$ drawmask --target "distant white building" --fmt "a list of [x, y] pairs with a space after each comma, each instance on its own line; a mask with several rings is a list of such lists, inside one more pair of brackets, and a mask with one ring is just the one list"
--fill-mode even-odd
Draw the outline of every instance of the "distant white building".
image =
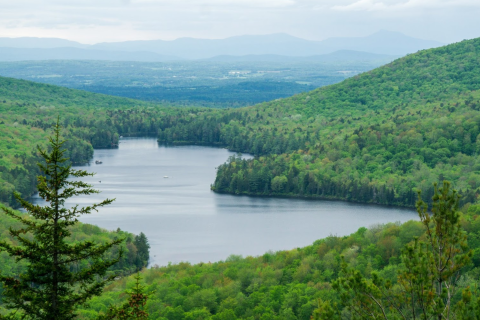
[[251, 73], [251, 71], [247, 70], [233, 70], [228, 72], [229, 75], [245, 75]]

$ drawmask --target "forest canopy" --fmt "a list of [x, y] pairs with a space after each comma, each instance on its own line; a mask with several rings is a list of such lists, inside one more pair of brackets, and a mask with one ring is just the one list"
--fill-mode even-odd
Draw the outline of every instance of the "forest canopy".
[[[225, 147], [235, 151], [255, 154], [249, 161], [235, 155], [219, 167], [212, 189], [218, 192], [254, 195], [324, 198], [413, 207], [419, 190], [427, 202], [434, 194], [433, 182], [449, 180], [461, 196], [459, 213], [454, 218], [463, 229], [458, 232], [472, 250], [471, 258], [457, 284], [460, 289], [476, 288], [479, 279], [480, 211], [477, 201], [480, 183], [480, 39], [473, 39], [435, 49], [421, 51], [331, 86], [246, 108], [219, 110], [189, 107], [177, 108], [89, 93], [13, 79], [0, 78], [0, 202], [14, 207], [13, 189], [27, 197], [35, 191], [36, 162], [39, 158], [34, 146], [44, 140], [59, 115], [67, 140], [67, 155], [73, 163], [87, 163], [91, 158], [94, 148], [116, 148], [120, 136], [151, 136], [166, 144], [196, 144]], [[304, 248], [265, 254], [258, 258], [231, 256], [225, 261], [192, 266], [187, 263], [151, 268], [143, 274], [150, 298], [146, 307], [152, 319], [308, 319], [324, 300], [343, 310], [342, 299], [331, 290], [333, 281], [338, 279], [342, 271], [342, 260], [369, 280], [375, 273], [394, 284], [403, 262], [400, 257], [403, 248], [424, 235], [425, 230], [420, 223], [412, 221], [402, 225], [394, 223], [359, 229], [355, 234], [343, 237], [331, 236]], [[105, 295], [94, 300], [81, 314], [84, 319], [95, 318], [106, 310], [107, 304], [122, 300], [122, 289], [132, 285], [131, 279], [124, 279], [111, 286]], [[473, 320], [479, 311], [472, 296], [459, 294], [451, 297], [453, 304], [471, 299]], [[94, 233], [95, 227], [81, 226], [81, 231]], [[137, 239], [131, 239], [132, 250]], [[112, 235], [101, 234], [106, 239]]]
[[71, 144], [68, 149], [73, 162], [84, 163], [91, 159], [93, 148], [117, 146], [119, 136], [156, 136], [162, 144], [197, 144], [226, 147], [234, 151], [255, 154], [255, 160], [232, 158], [219, 168], [212, 188], [216, 191], [240, 194], [326, 198], [414, 207], [417, 188], [427, 196], [433, 195], [432, 183], [448, 179], [464, 195], [462, 203], [475, 202], [480, 184], [479, 167], [480, 131], [480, 39], [472, 39], [439, 48], [421, 51], [331, 86], [250, 107], [220, 110], [190, 107], [177, 108], [0, 77], [0, 120], [1, 152], [0, 201], [13, 205], [11, 194], [14, 188], [26, 195], [34, 191], [35, 157], [34, 146], [51, 126], [56, 115], [60, 114]]

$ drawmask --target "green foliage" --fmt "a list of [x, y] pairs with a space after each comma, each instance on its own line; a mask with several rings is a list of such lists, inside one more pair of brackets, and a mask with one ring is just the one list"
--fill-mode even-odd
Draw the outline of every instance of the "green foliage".
[[170, 126], [159, 131], [159, 141], [167, 143], [194, 143], [228, 147], [232, 150], [257, 155], [254, 160], [230, 159], [228, 163], [219, 167], [212, 189], [218, 192], [241, 194], [327, 198], [415, 207], [417, 189], [430, 199], [434, 192], [432, 185], [444, 179], [450, 180], [463, 195], [462, 204], [475, 201], [477, 189], [480, 185], [478, 146], [480, 111], [479, 79], [480, 39], [474, 39], [435, 49], [422, 51], [397, 60], [387, 65], [336, 84], [292, 97], [247, 108], [225, 111], [212, 111], [181, 118], [173, 118]]
[[[14, 207], [18, 205], [13, 195], [14, 190], [21, 193], [24, 198], [32, 195], [36, 187], [36, 181], [35, 176], [40, 173], [36, 164], [41, 159], [36, 149], [37, 144], [43, 146], [58, 115], [60, 115], [64, 129], [63, 134], [67, 141], [65, 145], [66, 155], [72, 164], [83, 164], [88, 162], [93, 155], [93, 148], [114, 148], [118, 146], [119, 135], [130, 136], [155, 136], [157, 132], [157, 123], [160, 116], [159, 109], [154, 112], [147, 108], [129, 109], [125, 110], [79, 107], [73, 101], [72, 106], [67, 107], [60, 104], [61, 98], [55, 102], [56, 106], [43, 106], [31, 101], [22, 103], [9, 101], [3, 103], [0, 95], [0, 202]], [[95, 99], [85, 98], [85, 101], [80, 101], [79, 106], [90, 103], [95, 104]], [[24, 81], [15, 80], [20, 88]], [[32, 90], [37, 91], [41, 89], [34, 86]], [[55, 100], [53, 92], [51, 99]], [[95, 94], [88, 94], [96, 98]]]
[[[288, 251], [270, 252], [258, 257], [249, 257], [231, 256], [224, 261], [191, 265], [186, 263], [164, 266], [156, 266], [142, 271], [147, 293], [153, 292], [145, 306], [145, 311], [149, 313], [149, 319], [190, 319], [195, 316], [204, 319], [214, 320], [219, 319], [296, 319], [309, 320], [315, 310], [317, 315], [332, 319], [352, 317], [342, 300], [341, 295], [332, 288], [332, 283], [345, 276], [342, 264], [346, 264], [349, 269], [355, 270], [367, 283], [383, 281], [383, 286], [398, 286], [398, 276], [405, 267], [400, 258], [403, 249], [407, 244], [414, 245], [414, 238], [425, 239], [425, 229], [420, 221], [411, 221], [405, 224], [391, 223], [363, 228], [348, 236], [341, 237], [331, 236], [317, 241], [309, 246]], [[128, 288], [134, 287], [136, 280], [132, 277], [120, 279], [108, 287], [102, 296], [94, 298], [88, 306], [80, 312], [80, 319], [93, 319], [107, 311], [105, 306], [122, 304], [129, 299], [123, 292]], [[452, 305], [463, 305], [471, 313], [477, 312], [477, 293], [474, 289], [479, 285], [480, 263], [466, 266], [462, 275], [456, 284], [457, 292], [452, 298]], [[469, 228], [473, 216], [467, 213], [467, 206], [459, 214], [459, 223]], [[469, 287], [471, 295], [462, 295], [463, 290]]]
[[[46, 164], [38, 164], [43, 175], [38, 176], [38, 187], [39, 195], [48, 202], [49, 206], [42, 207], [34, 205], [25, 200], [16, 192], [15, 196], [29, 215], [18, 215], [11, 209], [3, 208], [3, 212], [21, 223], [21, 228], [10, 228], [10, 234], [20, 245], [14, 245], [4, 240], [0, 241], [0, 250], [15, 258], [17, 262], [26, 261], [26, 271], [14, 276], [0, 275], [0, 280], [3, 285], [3, 298], [6, 308], [14, 310], [9, 317], [14, 318], [19, 310], [23, 318], [38, 319], [72, 319], [76, 317], [75, 309], [92, 297], [101, 293], [103, 288], [114, 276], [105, 277], [108, 269], [117, 262], [122, 254], [121, 250], [116, 259], [106, 261], [104, 254], [111, 248], [121, 243], [125, 239], [116, 239], [100, 245], [91, 241], [66, 242], [67, 238], [71, 236], [71, 226], [77, 224], [79, 215], [88, 214], [100, 207], [110, 204], [113, 200], [107, 199], [100, 203], [80, 208], [76, 206], [68, 210], [64, 206], [65, 200], [74, 196], [99, 193], [84, 182], [67, 180], [71, 176], [79, 178], [91, 175], [85, 171], [72, 169], [70, 165], [66, 165], [65, 152], [62, 147], [65, 143], [60, 136], [60, 128], [58, 121], [54, 131], [54, 136], [49, 139], [50, 152], [38, 148]], [[82, 263], [90, 258], [91, 264], [86, 266]]]
[[[416, 222], [362, 228], [348, 237], [330, 237], [316, 242], [311, 246], [283, 252], [269, 253], [257, 258], [232, 256], [224, 262], [194, 265], [184, 264], [156, 267], [143, 272], [148, 292], [157, 291], [144, 306], [152, 319], [309, 319], [312, 314], [318, 317], [331, 317], [332, 311], [341, 311], [341, 318], [352, 318], [341, 293], [331, 291], [333, 282], [362, 289], [365, 303], [373, 298], [387, 299], [385, 312], [394, 313], [407, 305], [397, 303], [402, 282], [407, 285], [412, 270], [419, 275], [408, 288], [418, 297], [429, 297], [428, 313], [440, 312], [440, 307], [459, 309], [463, 319], [475, 319], [479, 312], [477, 287], [480, 276], [480, 210], [475, 203], [480, 185], [480, 77], [480, 38], [413, 54], [382, 67], [328, 87], [251, 107], [232, 110], [212, 110], [196, 108], [175, 109], [10, 79], [0, 79], [0, 202], [13, 204], [10, 194], [16, 188], [27, 196], [34, 190], [34, 164], [39, 155], [33, 151], [38, 137], [48, 135], [48, 128], [59, 113], [64, 120], [65, 134], [75, 142], [67, 149], [79, 163], [90, 160], [92, 147], [115, 147], [119, 136], [157, 136], [161, 143], [212, 145], [254, 154], [256, 159], [244, 160], [237, 156], [218, 168], [217, 177], [212, 187], [214, 191], [242, 194], [341, 199], [362, 202], [414, 206], [419, 191], [436, 205], [430, 221], [433, 225], [441, 215], [453, 233], [432, 229], [431, 235], [423, 235], [425, 226]], [[125, 297], [121, 293], [130, 279], [123, 279], [109, 286], [105, 295], [92, 299], [89, 309], [80, 311], [81, 318], [92, 319], [105, 312], [107, 305], [124, 303]], [[449, 258], [428, 248], [441, 243], [440, 232], [444, 239], [457, 239], [452, 249], [456, 260], [450, 260], [441, 271], [431, 262]], [[449, 179], [463, 197], [456, 200], [431, 185]], [[426, 280], [454, 284], [450, 296], [437, 286], [427, 293], [419, 288]], [[466, 266], [465, 236], [473, 251], [470, 264]], [[458, 279], [452, 261], [464, 271]], [[459, 201], [461, 213], [449, 204]], [[408, 257], [422, 264], [418, 265], [405, 263]], [[376, 316], [382, 316], [382, 309], [372, 309]]]
[[[72, 243], [88, 239], [95, 243], [106, 243], [118, 238], [125, 238], [127, 241], [109, 250], [105, 255], [106, 260], [111, 260], [117, 257], [120, 249], [125, 252], [118, 263], [109, 268], [108, 275], [128, 275], [147, 266], [147, 263], [144, 257], [139, 256], [139, 251], [136, 246], [134, 240], [136, 236], [127, 232], [120, 230], [114, 232], [110, 232], [97, 226], [79, 222], [75, 225], [70, 227], [71, 235], [65, 240]], [[13, 276], [25, 272], [26, 265], [24, 261], [16, 262], [4, 252], [0, 252], [0, 263], [2, 274], [6, 276]], [[15, 245], [19, 244], [17, 240], [9, 234], [9, 228], [17, 229], [21, 227], [21, 223], [17, 220], [6, 215], [0, 215], [0, 238], [3, 240]], [[18, 211], [14, 211], [17, 216], [23, 216], [27, 214]], [[89, 261], [85, 261], [81, 264], [85, 266], [92, 264]], [[0, 210], [5, 207], [0, 204]], [[141, 261], [144, 264], [140, 265]]]
[[339, 317], [338, 317], [337, 313], [327, 300], [325, 302], [320, 299], [318, 301], [318, 308], [314, 310], [312, 317], [313, 320], [327, 319], [336, 320], [341, 318]]
[[134, 244], [137, 250], [137, 252], [135, 264], [137, 266], [138, 270], [140, 270], [147, 265], [148, 265], [149, 257], [149, 252], [150, 246], [148, 242], [148, 240], [146, 236], [142, 231], [139, 235], [135, 236], [134, 240]]
[[[435, 186], [435, 193], [433, 199], [432, 214], [428, 213], [426, 203], [421, 200], [417, 201], [417, 210], [426, 233], [420, 238], [415, 237], [413, 243], [407, 244], [401, 256], [403, 262], [398, 271], [397, 279], [385, 279], [376, 272], [372, 272], [371, 278], [366, 277], [359, 271], [352, 268], [344, 261], [342, 265], [342, 271], [343, 275], [333, 282], [333, 286], [339, 294], [342, 302], [352, 314], [353, 319], [467, 319], [472, 317], [476, 319], [475, 313], [479, 306], [473, 298], [469, 287], [463, 288], [459, 287], [459, 281], [470, 263], [472, 251], [468, 250], [466, 242], [467, 236], [461, 226], [458, 210], [459, 197], [455, 190], [451, 191], [449, 182], [445, 181], [440, 189]], [[320, 305], [316, 312], [320, 315], [318, 319], [331, 319], [329, 314], [321, 313], [322, 309], [327, 309]], [[459, 294], [463, 290], [463, 295], [459, 299]]]
[[143, 279], [138, 272], [134, 277], [135, 281], [135, 284], [132, 290], [126, 292], [129, 297], [127, 301], [120, 307], [111, 307], [105, 315], [100, 315], [98, 319], [99, 320], [120, 319], [118, 320], [141, 319], [148, 319], [148, 313], [144, 311], [145, 306], [148, 299], [148, 295], [144, 292], [146, 287], [139, 283]]
[[170, 144], [197, 144], [226, 147], [234, 151], [254, 154], [257, 158], [247, 161], [236, 157], [219, 167], [216, 179], [212, 186], [213, 191], [241, 194], [334, 199], [414, 207], [418, 189], [430, 200], [434, 192], [433, 183], [448, 179], [462, 195], [461, 205], [475, 202], [480, 184], [480, 125], [480, 62], [480, 39], [474, 39], [439, 48], [418, 52], [371, 71], [352, 77], [340, 83], [283, 99], [244, 108], [217, 110], [197, 108], [168, 108], [146, 103], [4, 78], [0, 78], [0, 143], [1, 158], [0, 201], [13, 205], [12, 190], [17, 188], [25, 197], [34, 191], [35, 135], [43, 135], [57, 114], [61, 114], [67, 133], [72, 138], [71, 160], [83, 164], [91, 158], [92, 147], [116, 147], [119, 136], [157, 136], [160, 142]]
[[[439, 190], [435, 185], [435, 193], [432, 200], [432, 214], [428, 215], [426, 203], [420, 200], [417, 204], [417, 210], [426, 230], [426, 234], [424, 243], [425, 249], [418, 248], [418, 242], [413, 246], [407, 246], [403, 259], [406, 269], [404, 273], [400, 275], [401, 279], [409, 283], [406, 287], [419, 296], [424, 303], [419, 307], [423, 310], [433, 311], [433, 317], [437, 318], [441, 317], [447, 319], [452, 312], [452, 298], [456, 292], [456, 285], [462, 270], [469, 264], [472, 253], [467, 246], [467, 237], [460, 224], [460, 219], [457, 211], [459, 198], [455, 190], [451, 191], [449, 182], [444, 181], [443, 186]], [[435, 294], [432, 300], [426, 299], [433, 291]], [[419, 281], [423, 282], [421, 288], [418, 287]], [[426, 284], [433, 284], [428, 290]], [[416, 279], [411, 280], [411, 275], [415, 275]]]
[[[34, 82], [18, 80], [10, 78], [0, 77], [0, 96], [3, 103], [11, 101], [26, 103], [34, 103], [44, 109], [59, 107], [69, 107], [73, 106], [85, 108], [89, 108], [93, 106], [114, 108], [125, 107], [147, 106], [150, 104], [140, 101], [98, 94], [93, 94], [85, 91], [65, 88], [51, 85], [35, 83]], [[20, 107], [24, 107], [22, 104]]]

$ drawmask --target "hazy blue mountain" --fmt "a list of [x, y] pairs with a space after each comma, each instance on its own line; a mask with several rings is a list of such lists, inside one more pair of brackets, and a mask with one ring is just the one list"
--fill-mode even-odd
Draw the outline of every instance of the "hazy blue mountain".
[[[283, 59], [276, 56], [301, 57], [307, 57], [335, 53], [334, 60], [341, 56], [337, 51], [363, 51], [364, 55], [368, 53], [399, 56], [425, 49], [443, 45], [438, 42], [410, 37], [397, 32], [381, 31], [366, 37], [331, 38], [323, 41], [310, 41], [285, 34], [253, 35], [237, 36], [224, 39], [206, 39], [182, 38], [170, 41], [158, 40], [131, 41], [104, 43], [86, 45], [71, 41], [61, 39], [45, 38], [0, 38], [0, 59], [4, 61], [39, 59], [31, 55], [41, 56], [45, 59], [88, 59], [111, 60], [160, 61], [175, 59], [206, 59], [221, 56], [245, 56], [243, 61], [251, 61], [258, 58], [252, 56], [262, 56], [269, 61], [275, 61]], [[35, 49], [41, 48], [48, 51], [21, 51], [7, 50], [6, 47], [14, 48]], [[349, 53], [343, 52], [344, 57], [351, 58], [352, 54], [358, 58], [359, 53]], [[110, 52], [110, 54], [101, 54], [101, 52]], [[366, 55], [364, 59], [372, 59]], [[322, 59], [328, 59], [325, 55]], [[87, 51], [92, 51], [90, 55]]]
[[136, 51], [140, 50], [149, 51], [191, 59], [203, 59], [216, 56], [229, 55], [235, 56], [254, 55], [310, 56], [330, 53], [341, 50], [364, 51], [379, 54], [386, 54], [399, 56], [425, 49], [440, 46], [444, 44], [435, 41], [423, 40], [407, 36], [397, 32], [381, 31], [367, 37], [345, 38], [332, 38], [322, 41], [311, 41], [283, 34], [237, 36], [224, 39], [203, 39], [185, 38], [169, 41], [160, 40], [140, 41], [132, 41], [109, 43], [101, 43], [91, 46], [91, 48], [106, 50]]
[[285, 34], [270, 34], [272, 35], [248, 36], [237, 36], [224, 39], [207, 39], [181, 38], [170, 41], [159, 40], [143, 41], [133, 41], [110, 43], [102, 43], [91, 46], [91, 48], [102, 50], [112, 50], [133, 51], [142, 50], [183, 57], [187, 59], [203, 59], [221, 55], [234, 55], [238, 56], [254, 54], [257, 55], [274, 54], [290, 56], [313, 55], [316, 51], [314, 42], [298, 38]]
[[133, 61], [158, 62], [176, 60], [180, 60], [180, 58], [170, 56], [166, 56], [151, 52], [139, 51], [135, 52], [113, 51], [93, 50], [67, 47], [61, 48], [5, 48], [0, 47], [0, 61], [15, 61], [38, 60], [98, 60], [121, 61]]
[[439, 42], [419, 39], [407, 36], [401, 33], [383, 30], [366, 37], [356, 37], [332, 38], [321, 41], [322, 47], [329, 51], [344, 50], [351, 50], [368, 52], [380, 54], [399, 55], [403, 55], [416, 52], [420, 50], [442, 46], [444, 44]]
[[382, 61], [389, 62], [401, 56], [399, 55], [376, 54], [367, 52], [348, 50], [340, 50], [328, 54], [308, 56], [306, 57], [275, 55], [245, 55], [241, 56], [225, 55], [216, 56], [205, 60], [211, 61], [228, 62], [260, 62], [264, 61], [269, 62], [291, 62], [295, 61], [302, 62], [308, 61], [323, 62], [334, 62], [343, 61], [341, 62], [354, 61], [363, 62]]
[[90, 45], [80, 43], [73, 41], [63, 39], [55, 38], [46, 38], [26, 37], [12, 38], [4, 37], [0, 37], [0, 47], [23, 48], [56, 48], [63, 47], [82, 48], [86, 48]]

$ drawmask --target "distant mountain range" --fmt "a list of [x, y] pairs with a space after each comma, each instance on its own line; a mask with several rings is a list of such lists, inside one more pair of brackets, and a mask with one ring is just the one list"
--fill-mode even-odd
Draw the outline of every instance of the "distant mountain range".
[[359, 62], [363, 61], [367, 62], [378, 61], [391, 61], [401, 56], [399, 55], [378, 54], [351, 50], [339, 50], [334, 52], [326, 54], [309, 56], [304, 57], [267, 54], [265, 55], [245, 55], [241, 56], [225, 55], [216, 56], [211, 58], [203, 59], [208, 61], [231, 62], [254, 62], [258, 61], [279, 62], [294, 62], [292, 61], [305, 62], [309, 61], [316, 62], [339, 62], [354, 61]]
[[397, 32], [381, 31], [366, 37], [332, 38], [321, 41], [310, 41], [285, 34], [255, 35], [236, 36], [224, 39], [208, 39], [180, 38], [172, 41], [154, 40], [116, 42], [87, 45], [72, 41], [52, 38], [0, 38], [0, 61], [72, 59], [102, 60], [163, 61], [189, 59], [208, 59], [219, 56], [224, 56], [215, 58], [221, 60], [228, 56], [236, 57], [247, 56], [243, 59], [265, 58], [274, 59], [274, 56], [299, 57], [308, 57], [329, 54], [339, 51], [343, 52], [350, 51], [348, 55], [352, 57], [351, 51], [360, 51], [364, 55], [368, 53], [380, 55], [402, 56], [406, 54], [443, 45], [439, 42], [414, 38]]

